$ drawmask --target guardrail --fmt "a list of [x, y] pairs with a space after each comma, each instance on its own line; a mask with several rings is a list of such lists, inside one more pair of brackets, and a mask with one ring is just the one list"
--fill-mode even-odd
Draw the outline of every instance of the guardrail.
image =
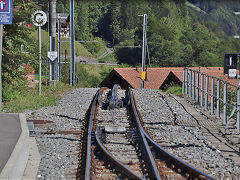
[[[225, 125], [227, 130], [231, 120], [236, 120], [237, 133], [240, 134], [240, 86], [237, 86], [227, 81], [215, 76], [209, 75], [199, 71], [187, 68], [184, 68], [182, 88], [182, 94], [184, 94], [191, 98], [206, 110], [210, 110], [211, 114], [215, 114], [217, 118], [221, 119], [221, 112], [223, 112], [223, 125]], [[231, 95], [237, 92], [237, 95]]]

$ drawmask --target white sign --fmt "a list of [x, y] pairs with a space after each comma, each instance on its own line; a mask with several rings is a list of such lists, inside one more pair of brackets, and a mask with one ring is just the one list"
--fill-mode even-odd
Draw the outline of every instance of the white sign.
[[236, 76], [236, 71], [238, 70], [234, 69], [229, 69], [229, 73], [228, 74], [229, 78], [235, 78]]
[[45, 13], [42, 11], [37, 11], [33, 13], [32, 17], [32, 21], [35, 26], [42, 26], [47, 22], [47, 18], [46, 13]]
[[47, 56], [51, 61], [55, 61], [57, 58], [57, 51], [48, 51]]

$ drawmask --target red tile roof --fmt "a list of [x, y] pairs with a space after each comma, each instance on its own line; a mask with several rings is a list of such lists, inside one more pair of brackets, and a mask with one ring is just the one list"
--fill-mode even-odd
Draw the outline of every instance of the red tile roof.
[[[145, 81], [145, 88], [155, 89], [159, 89], [171, 71], [172, 72], [173, 72], [176, 77], [181, 81], [183, 81], [183, 71], [184, 67], [156, 67], [152, 68], [148, 68], [147, 71], [147, 81]], [[134, 88], [141, 88], [141, 68], [135, 69], [137, 68], [114, 68], [115, 73], [119, 74], [124, 80]], [[200, 71], [206, 74], [213, 76], [220, 77], [223, 79], [227, 80], [233, 84], [237, 85], [238, 81], [235, 79], [228, 79], [227, 75], [223, 75], [223, 68], [221, 67], [202, 67], [201, 66]], [[188, 68], [190, 69], [199, 70], [199, 67], [191, 67], [193, 68]]]
[[[147, 81], [145, 81], [145, 88], [155, 89], [159, 89], [162, 84], [170, 72], [182, 72], [183, 74], [183, 68], [181, 67], [168, 67], [164, 68], [148, 68], [147, 71]], [[128, 83], [132, 85], [133, 88], [141, 88], [141, 81], [142, 83], [141, 76], [141, 70], [139, 67], [137, 72], [136, 68], [114, 68], [114, 70], [122, 76]]]

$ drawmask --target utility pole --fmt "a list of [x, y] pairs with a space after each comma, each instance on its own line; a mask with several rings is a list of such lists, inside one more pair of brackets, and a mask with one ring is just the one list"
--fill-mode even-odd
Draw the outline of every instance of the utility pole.
[[[239, 72], [237, 76], [238, 82], [237, 97], [237, 125], [236, 123], [237, 127], [238, 133], [240, 133], [240, 59], [239, 62]], [[235, 15], [240, 15], [240, 12], [234, 12]], [[239, 39], [239, 36], [238, 37]]]
[[[55, 47], [56, 33], [56, 0], [49, 0], [49, 14], [50, 30], [50, 51], [55, 51]], [[51, 61], [50, 64], [50, 80], [54, 80], [54, 76], [55, 72], [53, 71], [55, 71], [54, 62]]]
[[75, 51], [75, 47], [74, 43], [75, 39], [74, 33], [75, 35], [74, 26], [74, 0], [70, 0], [70, 28], [71, 44], [71, 55], [70, 72], [70, 85], [73, 86], [75, 85], [75, 62], [74, 57]]
[[146, 39], [147, 23], [147, 14], [143, 14], [145, 15], [140, 15], [138, 16], [143, 16], [143, 38], [142, 53], [142, 70], [141, 77], [142, 81], [141, 88], [144, 88], [144, 82], [146, 78], [145, 64], [146, 60]]
[[3, 35], [3, 24], [0, 24], [0, 111], [2, 108], [2, 69], [1, 71], [2, 67], [2, 49]]
[[60, 81], [60, 64], [61, 50], [61, 17], [62, 16], [58, 15], [58, 55], [57, 70], [57, 81]]

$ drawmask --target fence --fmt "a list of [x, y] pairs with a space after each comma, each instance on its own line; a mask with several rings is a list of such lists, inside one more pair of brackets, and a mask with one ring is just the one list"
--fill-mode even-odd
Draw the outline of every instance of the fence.
[[[227, 130], [231, 120], [236, 120], [237, 132], [239, 135], [240, 131], [240, 87], [230, 83], [228, 81], [224, 80], [219, 77], [212, 76], [199, 71], [187, 68], [184, 68], [183, 77], [182, 89], [182, 93], [186, 95], [196, 102], [202, 107], [206, 110], [210, 110], [211, 114], [215, 116], [220, 119], [221, 112], [224, 112], [222, 117], [223, 121], [223, 125], [225, 125]], [[237, 96], [236, 94], [237, 91]]]

